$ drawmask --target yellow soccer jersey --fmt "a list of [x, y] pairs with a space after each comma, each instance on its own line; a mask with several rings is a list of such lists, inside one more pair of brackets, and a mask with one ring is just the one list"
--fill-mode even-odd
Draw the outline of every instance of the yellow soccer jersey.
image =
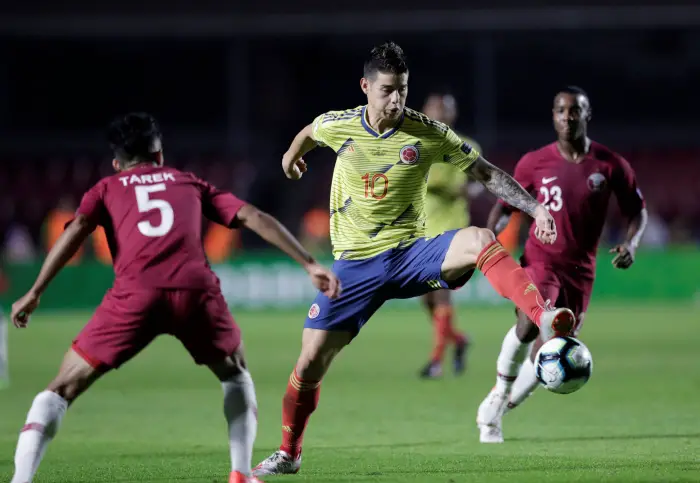
[[430, 168], [434, 163], [448, 163], [464, 171], [478, 158], [479, 153], [461, 139], [447, 126], [407, 107], [395, 128], [382, 134], [373, 130], [366, 121], [366, 105], [344, 111], [331, 111], [316, 118], [313, 123], [313, 136], [318, 145], [332, 148], [337, 154], [330, 195], [331, 237], [335, 259], [367, 259], [390, 249], [409, 245], [425, 234], [425, 204], [427, 179]]
[[[435, 236], [448, 230], [463, 228], [468, 225], [469, 219], [467, 201], [463, 194], [464, 186], [467, 181], [466, 173], [447, 163], [437, 163], [431, 167], [428, 179], [428, 188], [426, 200], [426, 235]], [[480, 146], [465, 136], [460, 135], [462, 140], [472, 146], [474, 150], [481, 152]]]

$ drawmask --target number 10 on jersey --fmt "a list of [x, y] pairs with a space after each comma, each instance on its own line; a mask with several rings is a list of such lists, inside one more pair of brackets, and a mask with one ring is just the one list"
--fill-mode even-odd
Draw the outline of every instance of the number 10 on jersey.
[[387, 176], [382, 173], [377, 173], [373, 174], [367, 173], [360, 178], [364, 181], [364, 190], [365, 198], [371, 197], [378, 200], [382, 199], [387, 195], [389, 182]]

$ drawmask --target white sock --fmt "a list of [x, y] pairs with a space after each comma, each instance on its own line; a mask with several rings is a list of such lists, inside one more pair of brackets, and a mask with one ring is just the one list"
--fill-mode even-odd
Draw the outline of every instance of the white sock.
[[257, 404], [253, 381], [249, 372], [245, 371], [222, 383], [224, 394], [224, 413], [228, 424], [232, 471], [237, 471], [246, 475], [250, 476], [252, 467], [252, 452], [257, 430]]
[[524, 343], [519, 340], [516, 334], [516, 326], [513, 326], [506, 335], [503, 341], [501, 351], [497, 360], [497, 373], [496, 390], [503, 394], [508, 394], [517, 376], [523, 362], [529, 353], [530, 343]]
[[43, 391], [36, 396], [28, 413], [25, 425], [19, 437], [15, 455], [15, 473], [10, 483], [30, 483], [34, 477], [48, 444], [56, 434], [61, 421], [68, 407], [68, 402], [62, 397], [52, 391]]
[[507, 407], [507, 411], [516, 407], [529, 397], [539, 384], [535, 374], [535, 370], [533, 362], [528, 358], [522, 366], [516, 380], [513, 384], [509, 402]]

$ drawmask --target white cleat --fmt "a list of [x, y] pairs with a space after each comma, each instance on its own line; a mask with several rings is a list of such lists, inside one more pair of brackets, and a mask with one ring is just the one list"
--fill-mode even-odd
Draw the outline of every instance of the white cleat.
[[480, 432], [480, 443], [504, 443], [502, 429], [502, 418], [507, 406], [508, 396], [502, 393], [496, 391], [495, 386], [481, 404], [478, 409], [476, 422]]
[[301, 465], [301, 455], [295, 459], [289, 454], [287, 452], [279, 450], [263, 461], [253, 469], [253, 475], [257, 477], [259, 476], [288, 474], [297, 474]]
[[553, 337], [559, 336], [560, 337], [570, 335], [575, 327], [575, 315], [570, 309], [564, 308], [555, 308], [550, 306], [548, 300], [540, 317], [540, 330], [543, 340], [547, 341]]

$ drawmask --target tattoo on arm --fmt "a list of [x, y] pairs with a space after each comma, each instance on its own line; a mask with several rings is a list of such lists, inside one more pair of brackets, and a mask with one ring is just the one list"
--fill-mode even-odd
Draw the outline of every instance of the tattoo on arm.
[[515, 179], [502, 170], [493, 165], [480, 156], [468, 169], [469, 173], [476, 179], [480, 181], [490, 192], [510, 205], [524, 212], [533, 217], [536, 209], [540, 205]]

